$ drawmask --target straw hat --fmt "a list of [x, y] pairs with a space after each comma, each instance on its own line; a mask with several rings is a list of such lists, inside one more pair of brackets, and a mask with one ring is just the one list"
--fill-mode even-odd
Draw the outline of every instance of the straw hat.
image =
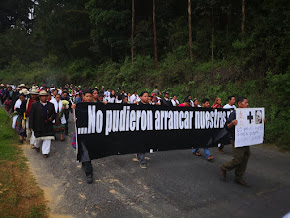
[[47, 91], [43, 90], [42, 89], [39, 93], [39, 96], [48, 96], [48, 95]]
[[22, 89], [19, 93], [21, 94], [28, 95], [29, 93], [29, 91], [25, 88], [26, 89]]
[[32, 90], [31, 88], [30, 94], [33, 94], [38, 95], [39, 93], [36, 87], [32, 87]]
[[17, 87], [20, 88], [27, 88], [25, 84], [21, 84]]

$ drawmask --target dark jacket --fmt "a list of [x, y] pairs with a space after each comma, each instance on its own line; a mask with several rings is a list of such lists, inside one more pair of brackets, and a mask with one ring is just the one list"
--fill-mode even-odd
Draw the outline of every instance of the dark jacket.
[[169, 99], [167, 100], [163, 97], [161, 100], [161, 105], [164, 106], [169, 106], [167, 107], [172, 106], [173, 106], [171, 100]]
[[27, 101], [26, 100], [22, 102], [20, 108], [16, 108], [16, 112], [17, 111], [19, 116], [22, 118], [23, 118], [24, 114], [26, 111], [26, 105]]
[[11, 110], [12, 108], [12, 112], [14, 112], [14, 106], [16, 102], [19, 98], [19, 93], [20, 92], [16, 91], [15, 92], [14, 91], [11, 99], [9, 97], [9, 100], [12, 100], [11, 104], [10, 105]]
[[[54, 132], [53, 125], [52, 121], [55, 119], [56, 115], [54, 105], [48, 101], [46, 107], [44, 107], [39, 101], [32, 104], [29, 119], [29, 128], [32, 128], [34, 132], [36, 138], [44, 136], [54, 136]], [[52, 117], [51, 121], [47, 120]]]
[[235, 138], [235, 126], [234, 126], [230, 129], [226, 126], [232, 122], [232, 121], [236, 119], [236, 111], [234, 110], [230, 115], [228, 119], [226, 121], [225, 127], [228, 131], [230, 135], [230, 138], [234, 140]]

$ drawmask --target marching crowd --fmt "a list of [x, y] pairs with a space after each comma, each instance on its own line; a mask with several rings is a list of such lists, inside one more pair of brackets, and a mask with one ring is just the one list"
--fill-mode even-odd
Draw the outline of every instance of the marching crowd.
[[[69, 116], [75, 108], [77, 103], [82, 102], [101, 102], [105, 104], [110, 103], [139, 104], [138, 105], [146, 104], [159, 105], [170, 107], [188, 107], [221, 108], [227, 108], [236, 109], [236, 100], [234, 96], [228, 96], [228, 104], [222, 106], [220, 98], [216, 98], [211, 106], [210, 101], [207, 97], [200, 100], [187, 96], [180, 103], [174, 94], [170, 99], [170, 93], [166, 91], [162, 94], [156, 86], [152, 92], [142, 91], [139, 96], [136, 91], [132, 92], [126, 92], [120, 88], [116, 90], [106, 89], [103, 85], [99, 90], [97, 86], [93, 89], [85, 87], [70, 85], [66, 85], [62, 88], [58, 88], [53, 85], [48, 87], [44, 84], [40, 86], [33, 84], [32, 88], [22, 84], [16, 87], [12, 85], [0, 84], [0, 99], [2, 104], [13, 119], [12, 127], [16, 130], [19, 135], [19, 142], [22, 143], [29, 140], [29, 142], [36, 151], [40, 153], [40, 146], [42, 149], [42, 153], [45, 158], [49, 157], [51, 141], [57, 138], [61, 141], [65, 140], [64, 135], [68, 135], [68, 122]], [[235, 111], [234, 109], [225, 125], [229, 131], [232, 141], [234, 159], [220, 167], [220, 173], [222, 181], [226, 179], [226, 172], [236, 168], [236, 174], [235, 181], [244, 186], [249, 186], [243, 179], [243, 175], [246, 169], [247, 163], [250, 153], [249, 147], [234, 148], [234, 128], [237, 123]], [[82, 167], [86, 175], [88, 184], [93, 182], [93, 169], [87, 149], [84, 145], [79, 145], [79, 158], [82, 163]], [[145, 153], [138, 153], [134, 159], [139, 162], [141, 168], [147, 168]], [[243, 108], [248, 107], [248, 100], [244, 97], [238, 97], [238, 107]], [[206, 159], [210, 161], [214, 159], [208, 148], [203, 148]], [[202, 156], [198, 148], [193, 148], [192, 153], [197, 156]], [[222, 144], [218, 149], [219, 153], [224, 153]]]

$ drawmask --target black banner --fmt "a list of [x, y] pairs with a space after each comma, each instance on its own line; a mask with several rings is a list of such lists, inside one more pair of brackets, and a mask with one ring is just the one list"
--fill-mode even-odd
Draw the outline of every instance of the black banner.
[[95, 159], [111, 155], [121, 154], [149, 152], [150, 149], [161, 151], [183, 149], [188, 149], [194, 147], [214, 147], [228, 134], [224, 127], [226, 120], [229, 116], [231, 110], [227, 109], [194, 108], [190, 107], [165, 107], [153, 105], [114, 104], [92, 103], [78, 103], [76, 109], [76, 127], [78, 148], [78, 159], [80, 159], [80, 154], [87, 150], [90, 159]]

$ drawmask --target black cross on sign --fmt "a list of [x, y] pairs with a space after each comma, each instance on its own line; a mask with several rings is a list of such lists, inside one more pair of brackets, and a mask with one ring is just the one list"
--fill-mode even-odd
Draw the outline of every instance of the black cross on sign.
[[253, 119], [253, 115], [252, 117], [251, 112], [250, 110], [248, 117], [247, 115], [247, 120], [248, 118], [250, 125]]

